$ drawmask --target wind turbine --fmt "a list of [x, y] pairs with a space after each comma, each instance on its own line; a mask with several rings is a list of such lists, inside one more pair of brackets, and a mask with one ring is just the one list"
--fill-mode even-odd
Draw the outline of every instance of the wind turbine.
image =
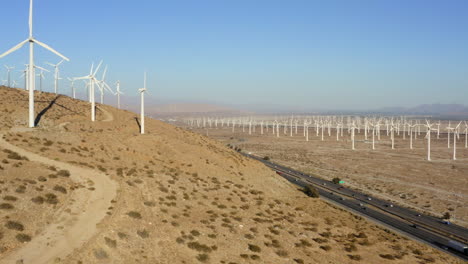
[[120, 81], [117, 81], [116, 84], [116, 91], [115, 95], [117, 96], [117, 104], [119, 110], [120, 108], [120, 95], [124, 95], [123, 94], [120, 90]]
[[140, 133], [143, 134], [145, 133], [144, 124], [144, 94], [147, 90], [146, 86], [147, 76], [146, 71], [144, 74], [144, 87], [139, 89], [138, 91], [140, 92], [141, 98], [141, 106], [140, 129]]
[[70, 78], [66, 78], [71, 82], [71, 93], [74, 100], [76, 97], [76, 93], [74, 85], [75, 79]]
[[99, 82], [100, 85], [98, 86], [100, 91], [100, 103], [103, 104], [104, 104], [104, 88], [105, 78], [107, 71], [107, 67], [108, 69], [107, 64], [105, 68], [106, 69], [104, 69], [102, 77], [100, 81]]
[[44, 78], [45, 80], [45, 77], [43, 73], [44, 71], [49, 72], [51, 72], [41, 67], [37, 66], [34, 67], [37, 68], [41, 70], [40, 74], [36, 75], [39, 76], [40, 80], [40, 87], [39, 85], [40, 89], [39, 89], [42, 93], [42, 82]]
[[460, 128], [461, 122], [459, 122], [459, 124], [454, 128], [453, 129], [453, 160], [456, 160], [456, 142], [459, 126]]
[[7, 83], [8, 87], [12, 87], [10, 86], [11, 84], [11, 70], [15, 69], [13, 68], [15, 67], [10, 67], [6, 65], [4, 65], [7, 70]]
[[16, 88], [16, 87], [18, 84], [16, 80], [13, 80], [13, 84], [12, 88]]
[[27, 82], [28, 70], [28, 66], [26, 63], [25, 68], [22, 72], [23, 72], [21, 76], [19, 77], [24, 77], [24, 89], [27, 90]]
[[50, 51], [65, 60], [69, 61], [69, 59], [53, 49], [47, 45], [37, 40], [33, 36], [33, 0], [30, 0], [29, 19], [29, 37], [25, 40], [9, 50], [1, 55], [0, 54], [0, 58], [1, 58], [19, 49], [29, 42], [29, 76], [28, 80], [29, 84], [29, 127], [34, 127], [35, 125], [34, 120], [35, 122], [34, 111], [34, 100], [35, 80], [34, 75], [35, 77], [34, 70], [34, 45], [35, 43]]
[[57, 94], [58, 90], [58, 82], [60, 78], [59, 77], [59, 67], [64, 61], [65, 60], [61, 60], [60, 62], [54, 65], [54, 64], [47, 62], [45, 63], [47, 64], [53, 67], [54, 67], [54, 93]]
[[430, 161], [431, 161], [430, 151], [431, 145], [431, 135], [432, 125], [434, 124], [430, 124], [428, 120], [426, 120], [427, 134], [426, 132], [427, 144], [427, 152], [428, 150], [427, 156], [427, 160]]
[[464, 129], [465, 135], [465, 148], [468, 148], [468, 125], [466, 121], [464, 121], [465, 127], [465, 131]]
[[90, 72], [90, 74], [86, 76], [75, 78], [73, 79], [78, 80], [84, 80], [88, 79], [89, 81], [89, 97], [91, 104], [91, 121], [95, 122], [95, 96], [94, 85], [96, 82], [99, 86], [99, 82], [95, 77], [95, 76], [100, 67], [102, 63], [102, 61], [101, 61], [96, 69], [93, 72], [94, 64], [92, 64]]

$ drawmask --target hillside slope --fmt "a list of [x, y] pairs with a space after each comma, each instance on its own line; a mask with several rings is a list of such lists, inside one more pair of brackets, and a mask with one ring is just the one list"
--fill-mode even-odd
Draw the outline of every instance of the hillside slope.
[[[308, 198], [295, 187], [259, 163], [245, 158], [220, 143], [197, 134], [154, 120], [146, 120], [147, 135], [138, 135], [137, 114], [98, 104], [98, 122], [89, 122], [90, 109], [87, 102], [46, 93], [37, 94], [37, 109], [43, 113], [36, 129], [26, 129], [27, 95], [24, 91], [0, 87], [0, 127], [6, 141], [27, 152], [34, 153], [49, 160], [67, 164], [107, 175], [117, 185], [117, 193], [109, 203], [104, 216], [91, 237], [74, 244], [81, 234], [72, 234], [68, 239], [72, 248], [71, 254], [51, 256], [47, 261], [61, 263], [360, 263], [462, 263], [452, 257], [383, 229], [367, 221], [317, 199]], [[28, 226], [35, 214], [24, 214], [24, 225], [34, 241], [43, 238], [44, 230], [53, 225], [67, 231], [68, 225], [59, 224], [63, 219], [54, 217], [60, 210], [68, 212], [59, 206], [45, 209], [34, 203], [28, 202], [19, 207], [0, 211], [0, 245], [12, 244], [18, 231], [6, 228], [6, 221], [23, 212], [48, 213], [47, 221], [36, 227]], [[74, 188], [71, 182], [64, 183], [68, 196], [85, 189], [91, 192], [100, 191], [99, 180], [91, 177], [90, 181]], [[46, 173], [47, 168], [32, 161], [22, 161], [36, 168], [16, 177], [20, 181], [27, 181]], [[21, 246], [17, 244], [0, 250], [0, 259], [13, 258]], [[2, 197], [14, 191], [15, 179], [2, 182]], [[2, 165], [0, 176], [5, 178], [15, 167]], [[80, 212], [68, 211], [72, 216], [79, 217], [89, 211], [89, 205], [81, 208]], [[76, 203], [75, 199], [61, 200], [63, 205]], [[34, 189], [26, 185], [25, 194]]]

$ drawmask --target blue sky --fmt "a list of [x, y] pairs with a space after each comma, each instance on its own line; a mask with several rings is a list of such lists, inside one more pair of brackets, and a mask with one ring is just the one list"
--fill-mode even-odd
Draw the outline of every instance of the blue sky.
[[[364, 109], [388, 106], [410, 106], [426, 103], [468, 103], [468, 1], [460, 0], [435, 1], [427, 0], [358, 0], [322, 0], [184, 0], [90, 1], [36, 0], [34, 13], [35, 37], [53, 47], [71, 59], [70, 63], [63, 64], [61, 77], [80, 76], [88, 74], [91, 63], [103, 59], [109, 66], [109, 84], [121, 79], [123, 91], [128, 95], [136, 94], [136, 89], [142, 86], [143, 71], [148, 70], [149, 87], [153, 100], [203, 102], [212, 102], [235, 105], [250, 104], [317, 109]], [[4, 0], [2, 4], [0, 54], [27, 37], [28, 0]], [[22, 50], [0, 60], [0, 64], [14, 65], [18, 68], [27, 61], [28, 48]], [[58, 62], [58, 58], [38, 46], [36, 60], [39, 66], [45, 61]], [[47, 75], [47, 90], [52, 91], [52, 75]], [[1, 69], [1, 79], [5, 78], [5, 70]], [[61, 82], [62, 87], [69, 83]]]

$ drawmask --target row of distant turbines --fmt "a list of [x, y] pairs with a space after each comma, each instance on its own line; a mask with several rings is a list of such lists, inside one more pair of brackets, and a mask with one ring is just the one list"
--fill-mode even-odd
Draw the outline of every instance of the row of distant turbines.
[[427, 160], [431, 161], [431, 134], [435, 134], [438, 140], [441, 133], [447, 132], [447, 147], [453, 149], [453, 160], [457, 159], [457, 142], [464, 133], [464, 147], [468, 149], [468, 125], [467, 121], [462, 121], [452, 126], [450, 120], [444, 130], [440, 121], [436, 122], [426, 120], [389, 117], [329, 116], [302, 116], [300, 117], [277, 117], [273, 119], [270, 117], [231, 117], [227, 118], [211, 117], [185, 118], [184, 121], [187, 126], [193, 128], [222, 128], [231, 129], [233, 134], [237, 128], [240, 129], [245, 133], [252, 134], [259, 130], [261, 135], [271, 132], [275, 137], [280, 137], [280, 135], [293, 137], [298, 134], [298, 128], [302, 128], [303, 137], [309, 142], [310, 129], [314, 130], [317, 137], [324, 141], [325, 135], [332, 136], [332, 131], [336, 132], [336, 141], [340, 141], [340, 137], [343, 138], [345, 131], [350, 137], [352, 150], [356, 150], [355, 141], [356, 130], [359, 134], [364, 134], [364, 141], [372, 141], [372, 149], [376, 150], [376, 141], [380, 141], [382, 130], [390, 138], [391, 144], [391, 148], [395, 150], [395, 135], [402, 136], [403, 140], [409, 139], [409, 148], [413, 150], [413, 141], [417, 139], [421, 134], [425, 132], [424, 138], [427, 140]]
[[[48, 50], [63, 59], [58, 64], [46, 63], [54, 68], [54, 92], [58, 94], [58, 89], [60, 77], [60, 73], [59, 66], [65, 61], [70, 61], [69, 59], [46, 44], [39, 41], [33, 37], [33, 0], [30, 0], [29, 15], [29, 37], [20, 43], [4, 53], [0, 55], [0, 59], [14, 52], [29, 43], [29, 62], [23, 71], [24, 83], [24, 89], [29, 91], [29, 106], [28, 123], [31, 128], [35, 127], [34, 92], [36, 89], [36, 77], [39, 77], [39, 87], [42, 92], [42, 83], [45, 77], [43, 72], [51, 72], [43, 67], [35, 65], [34, 58], [34, 43]], [[89, 75], [71, 78], [66, 78], [70, 81], [71, 87], [71, 97], [76, 98], [75, 82], [81, 80], [85, 82], [87, 90], [88, 99], [91, 106], [91, 121], [96, 121], [95, 110], [95, 86], [99, 88], [102, 104], [104, 101], [104, 93], [106, 90], [117, 97], [117, 106], [120, 110], [120, 96], [124, 94], [120, 91], [120, 81], [116, 81], [116, 89], [115, 93], [105, 80], [107, 69], [107, 65], [100, 80], [96, 76], [102, 64], [102, 60], [94, 70], [94, 62], [92, 65]], [[144, 87], [139, 89], [141, 101], [140, 133], [145, 134], [144, 119], [144, 93], [147, 92], [146, 83], [146, 71], [144, 77]], [[11, 72], [15, 68], [5, 65], [7, 72], [7, 76], [6, 80], [2, 80], [2, 85], [6, 85], [9, 87], [18, 88], [18, 82], [15, 80], [11, 81]], [[36, 69], [40, 70], [40, 73], [36, 74]]]
[[[118, 97], [117, 98], [117, 105], [120, 110], [120, 96], [124, 94], [122, 92], [120, 89], [120, 81], [115, 82], [115, 93], [108, 85], [105, 80], [107, 69], [107, 65], [99, 82], [100, 86], [98, 87], [100, 91], [101, 104], [105, 103], [104, 102], [104, 94], [105, 90]], [[63, 60], [56, 64], [44, 63], [54, 67], [54, 93], [58, 95], [59, 85], [59, 80], [63, 80], [60, 76], [59, 66], [65, 61]], [[11, 71], [15, 68], [10, 66], [4, 65], [7, 70], [6, 75], [6, 79], [2, 80], [2, 85], [13, 88], [20, 88], [16, 80], [11, 81]], [[44, 72], [51, 72], [44, 68], [34, 65], [35, 68], [40, 70], [40, 73], [34, 75], [39, 78], [39, 91], [43, 92], [43, 80], [46, 79]], [[66, 77], [70, 82], [70, 96], [76, 99], [76, 88], [75, 81], [79, 80], [84, 78], [74, 78]], [[23, 72], [20, 78], [24, 78], [24, 89], [28, 91], [28, 65], [26, 65], [26, 68], [19, 72]], [[87, 89], [88, 101], [89, 99], [90, 92], [89, 89], [89, 84], [84, 80], [85, 86]]]

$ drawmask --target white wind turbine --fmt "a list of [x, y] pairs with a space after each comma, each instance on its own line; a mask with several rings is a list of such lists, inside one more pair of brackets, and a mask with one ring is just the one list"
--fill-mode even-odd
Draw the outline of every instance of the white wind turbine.
[[10, 87], [12, 86], [10, 86], [11, 84], [11, 70], [12, 70], [16, 67], [10, 67], [6, 65], [3, 66], [7, 69], [7, 86]]
[[93, 72], [94, 64], [92, 64], [90, 72], [90, 74], [86, 76], [75, 78], [73, 79], [78, 80], [89, 80], [89, 99], [91, 103], [91, 121], [95, 122], [95, 96], [94, 85], [97, 84], [99, 85], [99, 81], [97, 80], [95, 76], [99, 69], [102, 63], [102, 61], [101, 61], [96, 69]]
[[59, 75], [59, 67], [64, 61], [65, 60], [61, 60], [59, 63], [55, 64], [54, 64], [47, 62], [45, 63], [47, 64], [53, 67], [54, 67], [54, 93], [57, 94], [58, 90], [58, 82], [60, 78]]
[[356, 126], [354, 122], [353, 122], [351, 126], [351, 134], [352, 146], [352, 150], [355, 150], [355, 132]]
[[107, 72], [107, 64], [103, 72], [103, 74], [101, 80], [98, 81], [99, 85], [98, 86], [100, 93], [100, 103], [103, 104], [104, 104], [104, 90], [105, 84], [104, 86], [105, 81], [105, 77]]
[[139, 89], [138, 91], [140, 92], [141, 100], [141, 108], [140, 115], [141, 113], [140, 122], [140, 133], [143, 134], [145, 133], [145, 129], [144, 124], [145, 126], [144, 119], [144, 94], [147, 90], [146, 86], [147, 76], [146, 71], [144, 74], [144, 87]]
[[453, 160], [454, 160], [458, 159], [456, 157], [456, 142], [459, 126], [460, 128], [461, 122], [459, 122], [459, 124], [454, 128], [453, 129]]
[[428, 120], [426, 120], [427, 134], [426, 132], [427, 144], [427, 152], [428, 150], [427, 156], [427, 160], [430, 161], [431, 161], [430, 151], [431, 147], [431, 135], [432, 125], [434, 124], [430, 124]]
[[42, 92], [42, 83], [45, 78], [44, 73], [44, 71], [49, 72], [51, 72], [41, 67], [37, 66], [34, 67], [37, 68], [41, 70], [42, 71], [38, 74], [36, 75], [39, 76], [40, 80], [39, 90]]
[[117, 106], [119, 110], [120, 108], [120, 95], [124, 95], [123, 94], [120, 90], [120, 81], [117, 81], [116, 84], [116, 91], [115, 95], [117, 96]]
[[24, 77], [24, 89], [27, 90], [27, 84], [28, 70], [28, 66], [26, 63], [25, 68], [22, 72], [22, 75], [19, 77]]
[[18, 84], [16, 80], [13, 80], [13, 84], [12, 88], [16, 88], [16, 87]]
[[465, 148], [468, 148], [468, 124], [465, 120], [464, 122], [465, 126], [465, 131], [464, 129], [465, 135]]
[[70, 82], [71, 93], [74, 100], [76, 97], [76, 90], [74, 86], [75, 79], [69, 78], [69, 77], [67, 78]]
[[33, 36], [33, 0], [30, 0], [29, 19], [29, 37], [25, 40], [9, 50], [1, 55], [0, 54], [0, 58], [1, 58], [21, 48], [27, 43], [29, 43], [29, 65], [30, 65], [28, 74], [29, 90], [29, 127], [34, 127], [35, 125], [34, 120], [35, 122], [34, 111], [34, 100], [35, 80], [34, 75], [35, 77], [34, 68], [34, 45], [35, 43], [50, 51], [60, 57], [68, 61], [69, 59], [53, 49], [47, 45], [37, 40]]

